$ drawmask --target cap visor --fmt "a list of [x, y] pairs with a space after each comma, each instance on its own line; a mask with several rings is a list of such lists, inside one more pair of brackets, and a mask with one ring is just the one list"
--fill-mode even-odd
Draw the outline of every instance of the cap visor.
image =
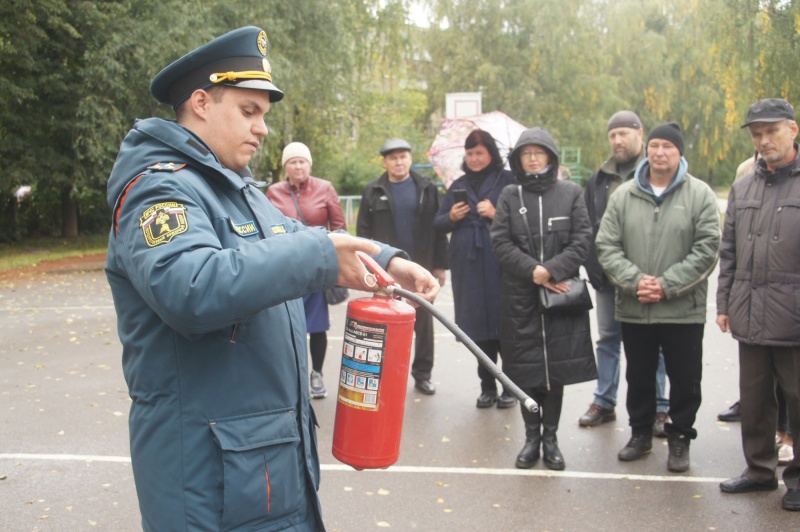
[[262, 90], [270, 92], [270, 102], [276, 102], [282, 100], [284, 96], [284, 93], [269, 81], [256, 79], [254, 80], [244, 80], [230, 86], [249, 89]]
[[748, 122], [741, 126], [741, 128], [745, 128], [752, 124], [757, 123], [770, 123], [779, 122], [790, 119], [783, 117], [773, 117], [771, 118], [761, 118], [754, 120]]

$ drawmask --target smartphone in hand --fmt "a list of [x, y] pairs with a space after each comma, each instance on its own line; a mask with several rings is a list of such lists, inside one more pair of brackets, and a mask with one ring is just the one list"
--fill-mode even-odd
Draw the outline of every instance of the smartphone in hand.
[[465, 189], [457, 189], [453, 191], [454, 198], [454, 202], [456, 203], [463, 202], [467, 202], [467, 193]]

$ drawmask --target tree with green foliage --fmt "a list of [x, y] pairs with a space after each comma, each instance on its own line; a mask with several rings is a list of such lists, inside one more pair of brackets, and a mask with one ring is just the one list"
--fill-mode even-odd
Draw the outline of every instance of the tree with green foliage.
[[[377, 149], [387, 137], [402, 136], [413, 144], [415, 162], [421, 163], [437, 131], [447, 92], [481, 91], [484, 110], [501, 110], [522, 123], [548, 127], [562, 146], [580, 146], [585, 167], [597, 167], [607, 155], [605, 120], [616, 110], [627, 107], [638, 112], [648, 128], [671, 119], [683, 125], [692, 172], [717, 186], [729, 183], [739, 162], [753, 152], [748, 136], [738, 130], [749, 104], [761, 97], [782, 97], [800, 105], [800, 2], [793, 0], [430, 0], [255, 1], [145, 0], [37, 0], [0, 0], [0, 193], [4, 197], [0, 241], [32, 235], [64, 235], [107, 230], [109, 214], [105, 199], [105, 184], [121, 140], [136, 118], [152, 116], [173, 117], [172, 109], [157, 103], [149, 94], [149, 82], [160, 69], [192, 49], [229, 30], [251, 24], [265, 27], [272, 45], [269, 57], [276, 83], [287, 95], [267, 116], [270, 134], [252, 163], [258, 179], [277, 179], [282, 147], [294, 140], [306, 143], [314, 155], [314, 174], [331, 180], [341, 193], [359, 194], [364, 184], [382, 171]], [[429, 28], [409, 23], [409, 8], [422, 2], [433, 17]], [[10, 194], [22, 184], [34, 187], [14, 219]]]

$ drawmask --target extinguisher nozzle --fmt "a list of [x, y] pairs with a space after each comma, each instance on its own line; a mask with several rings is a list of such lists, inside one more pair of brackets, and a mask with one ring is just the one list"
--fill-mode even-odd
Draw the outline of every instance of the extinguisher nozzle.
[[524, 408], [531, 412], [539, 411], [539, 405], [506, 376], [494, 362], [454, 323], [440, 312], [430, 303], [418, 295], [402, 288], [397, 285], [387, 286], [387, 292], [391, 295], [398, 295], [416, 303], [433, 315], [461, 341], [472, 353], [484, 367], [488, 369], [495, 378], [500, 381], [505, 391], [509, 392], [518, 399]]
[[534, 413], [539, 411], [539, 407], [538, 405], [532, 398], [528, 397], [524, 402], [523, 405], [529, 412], [533, 412]]

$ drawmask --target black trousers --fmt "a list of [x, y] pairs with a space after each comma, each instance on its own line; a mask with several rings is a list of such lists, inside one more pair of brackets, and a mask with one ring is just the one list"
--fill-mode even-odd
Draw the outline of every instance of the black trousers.
[[[479, 361], [477, 372], [481, 382], [481, 392], [497, 392], [497, 383], [495, 378], [491, 371], [484, 367]], [[496, 364], [500, 353], [500, 340], [481, 340], [474, 343]]]
[[[739, 343], [740, 376], [739, 381], [742, 442], [747, 468], [744, 473], [749, 479], [759, 482], [770, 482], [774, 478], [778, 460], [775, 441], [775, 429], [778, 418], [778, 402], [776, 396], [776, 385], [780, 384], [786, 404], [789, 424], [793, 429], [800, 426], [800, 347], [775, 347]], [[787, 488], [800, 489], [800, 437], [794, 436], [794, 460], [784, 469], [783, 478]]]
[[629, 423], [634, 434], [651, 434], [656, 412], [656, 401], [655, 378], [659, 357], [659, 349], [663, 350], [666, 372], [669, 379], [669, 415], [672, 422], [666, 424], [667, 434], [680, 433], [691, 439], [696, 438], [697, 433], [693, 426], [701, 403], [702, 347], [704, 324], [638, 324], [622, 322], [622, 335], [627, 364], [626, 377], [628, 388], [626, 405], [629, 415]]
[[309, 333], [309, 347], [312, 363], [312, 369], [317, 372], [322, 373], [323, 366], [327, 347], [327, 335], [325, 331], [314, 333]]
[[416, 319], [414, 327], [415, 335], [415, 354], [411, 369], [412, 376], [417, 380], [430, 380], [434, 361], [434, 342], [433, 319], [432, 315], [428, 312], [420, 307], [416, 308]]

